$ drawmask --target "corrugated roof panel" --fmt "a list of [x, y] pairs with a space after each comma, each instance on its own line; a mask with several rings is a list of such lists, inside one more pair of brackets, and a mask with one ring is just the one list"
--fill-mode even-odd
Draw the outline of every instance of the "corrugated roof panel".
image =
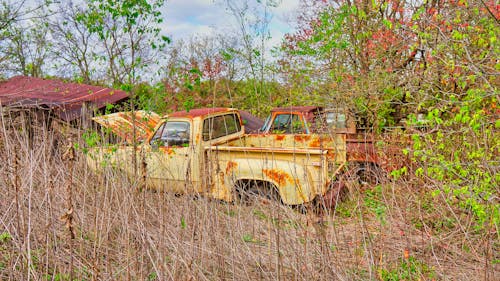
[[126, 99], [129, 95], [124, 91], [90, 85], [64, 82], [60, 80], [38, 78], [22, 76], [16, 76], [0, 84], [0, 104], [4, 106], [35, 107], [41, 107], [53, 109], [60, 118], [66, 121], [74, 120], [80, 116], [82, 107], [85, 102], [91, 103], [93, 107], [100, 109], [104, 107], [109, 103], [113, 104]]

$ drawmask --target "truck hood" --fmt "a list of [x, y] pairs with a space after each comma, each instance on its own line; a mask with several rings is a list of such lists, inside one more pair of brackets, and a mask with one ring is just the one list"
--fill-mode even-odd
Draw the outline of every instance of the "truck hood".
[[134, 142], [134, 124], [135, 126], [135, 142], [143, 142], [153, 133], [156, 126], [160, 120], [160, 116], [153, 112], [140, 110], [133, 112], [119, 112], [101, 116], [94, 117], [91, 119], [104, 127], [111, 129], [111, 131], [124, 140], [130, 143]]

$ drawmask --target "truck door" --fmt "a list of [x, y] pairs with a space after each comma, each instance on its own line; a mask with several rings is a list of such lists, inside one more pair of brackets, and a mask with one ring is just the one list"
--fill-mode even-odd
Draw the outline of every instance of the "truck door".
[[167, 120], [158, 128], [150, 142], [150, 151], [145, 154], [147, 177], [156, 187], [177, 193], [188, 193], [192, 191], [191, 166], [193, 152], [192, 143], [190, 142], [192, 131], [190, 122], [186, 121], [169, 121]]

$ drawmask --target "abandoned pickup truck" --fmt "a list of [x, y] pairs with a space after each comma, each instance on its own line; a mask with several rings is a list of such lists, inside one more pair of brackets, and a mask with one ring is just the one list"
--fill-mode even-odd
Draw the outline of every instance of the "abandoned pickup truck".
[[[295, 205], [310, 202], [316, 198], [331, 197], [333, 190], [338, 191], [339, 185], [335, 183], [336, 176], [345, 164], [346, 153], [345, 136], [340, 135], [327, 141], [319, 136], [311, 135], [246, 135], [238, 110], [227, 108], [204, 108], [172, 113], [162, 118], [155, 127], [154, 132], [139, 145], [123, 145], [93, 148], [88, 153], [87, 162], [94, 169], [98, 169], [101, 163], [107, 162], [131, 175], [143, 177], [148, 187], [182, 194], [191, 193], [203, 195], [227, 201], [232, 201], [241, 197], [242, 192], [251, 189], [270, 189], [268, 195], [273, 192], [284, 204]], [[123, 121], [119, 127], [113, 126], [127, 114], [123, 113], [108, 115], [94, 119], [101, 124], [123, 134]]]
[[[342, 108], [328, 109], [318, 106], [290, 106], [292, 107], [273, 108], [260, 131], [263, 134], [319, 134], [325, 136], [331, 135], [337, 137], [339, 133], [346, 135], [347, 160], [349, 167], [348, 173], [357, 175], [359, 180], [363, 183], [378, 184], [382, 178], [387, 177], [388, 173], [396, 169], [402, 168], [407, 163], [406, 158], [401, 151], [401, 140], [394, 140], [393, 134], [390, 141], [376, 138], [374, 134], [366, 131], [360, 128], [359, 123], [351, 112]], [[375, 144], [378, 142], [384, 143], [383, 150]]]

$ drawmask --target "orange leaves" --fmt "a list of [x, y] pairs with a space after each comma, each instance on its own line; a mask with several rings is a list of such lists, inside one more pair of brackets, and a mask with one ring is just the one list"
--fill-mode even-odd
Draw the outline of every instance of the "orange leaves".
[[207, 58], [203, 61], [203, 66], [201, 70], [203, 74], [203, 76], [211, 79], [215, 78], [224, 71], [225, 67], [225, 66], [224, 62], [220, 56], [216, 56], [214, 60]]

